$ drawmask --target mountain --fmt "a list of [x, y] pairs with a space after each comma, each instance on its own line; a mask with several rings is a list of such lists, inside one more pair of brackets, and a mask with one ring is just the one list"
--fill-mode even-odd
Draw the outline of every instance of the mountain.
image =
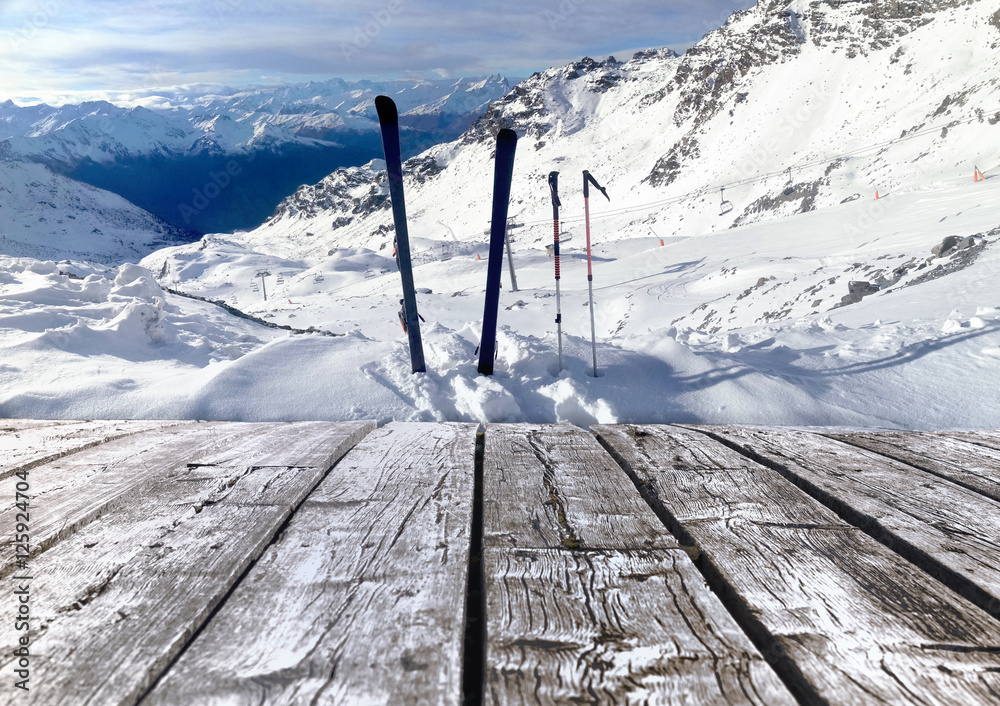
[[[501, 75], [482, 79], [425, 80], [351, 83], [341, 80], [243, 90], [207, 87], [149, 93], [128, 108], [101, 100], [57, 107], [42, 105], [20, 107], [9, 101], [0, 105], [0, 150], [10, 157], [45, 164], [57, 172], [117, 193], [180, 228], [206, 232], [222, 232], [258, 226], [282, 198], [342, 165], [363, 164], [382, 152], [373, 98], [382, 92], [394, 95], [401, 108], [407, 155], [457, 137], [494, 101], [510, 89]], [[223, 188], [213, 176], [228, 173], [230, 177]]]
[[[220, 419], [236, 420], [367, 419], [412, 421], [839, 425], [917, 429], [999, 428], [1000, 402], [986, 391], [1000, 384], [996, 274], [1000, 269], [1000, 176], [997, 154], [1000, 18], [985, 2], [837, 2], [758, 2], [681, 57], [663, 50], [643, 51], [625, 62], [584, 60], [535, 75], [495, 102], [460, 138], [417, 155], [406, 162], [407, 198], [427, 372], [414, 376], [398, 319], [400, 282], [392, 254], [392, 223], [380, 161], [339, 169], [286, 200], [264, 227], [162, 249], [113, 273], [104, 267], [0, 258], [0, 357], [5, 363], [0, 412], [9, 417]], [[516, 288], [504, 257], [495, 376], [477, 374], [495, 135], [501, 126], [513, 126], [520, 135], [511, 212]], [[544, 245], [552, 236], [547, 174], [561, 170], [562, 217], [575, 236], [562, 250], [560, 297]], [[593, 282], [582, 246], [580, 171], [586, 167], [607, 187], [613, 202], [593, 195]], [[228, 172], [215, 172], [207, 198], [226, 188]], [[237, 139], [238, 129], [216, 122], [219, 140]], [[591, 330], [596, 331], [597, 376], [592, 366]]]
[[65, 177], [40, 164], [0, 160], [0, 251], [6, 256], [51, 260], [77, 259], [109, 264], [135, 261], [158, 249], [191, 241], [191, 234], [173, 227], [116, 195]]
[[[993, 166], [1000, 136], [1000, 72], [992, 58], [1000, 40], [1000, 19], [990, 4], [965, 0], [866, 2], [761, 0], [751, 9], [739, 12], [680, 57], [666, 50], [640, 52], [626, 62], [584, 60], [533, 75], [491, 106], [458, 141], [434, 147], [406, 162], [410, 233], [436, 240], [483, 241], [490, 211], [493, 136], [503, 127], [514, 128], [520, 137], [510, 215], [518, 241], [535, 245], [551, 238], [548, 171], [561, 170], [565, 223], [575, 229], [583, 218], [578, 185], [584, 168], [608, 187], [613, 202], [602, 209], [598, 238], [693, 236], [794, 214], [914, 188]], [[241, 238], [250, 246], [313, 255], [339, 247], [388, 248], [392, 224], [381, 172], [370, 165], [340, 169], [282, 202], [265, 225]]]

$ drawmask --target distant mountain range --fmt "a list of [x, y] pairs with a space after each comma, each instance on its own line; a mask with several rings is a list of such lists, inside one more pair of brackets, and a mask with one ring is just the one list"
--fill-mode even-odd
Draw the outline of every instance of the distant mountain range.
[[380, 94], [392, 95], [401, 111], [403, 149], [409, 157], [431, 146], [458, 138], [485, 110], [488, 105], [511, 90], [507, 80], [499, 75], [484, 78], [370, 82], [348, 82], [340, 79], [296, 85], [241, 90], [226, 88], [158, 92], [140, 101], [143, 105], [124, 107], [101, 101], [56, 107], [45, 105], [19, 106], [10, 101], [0, 104], [0, 160], [42, 163], [55, 172], [116, 193], [177, 228], [197, 233], [225, 232], [256, 227], [298, 186], [318, 180], [339, 167], [363, 164], [382, 154], [374, 98]]

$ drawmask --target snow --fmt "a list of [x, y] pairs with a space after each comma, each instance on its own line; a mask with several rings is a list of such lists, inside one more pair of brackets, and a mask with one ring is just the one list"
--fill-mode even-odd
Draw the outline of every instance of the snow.
[[[746, 95], [700, 125], [681, 117], [679, 90], [654, 99], [685, 61], [661, 52], [622, 66], [626, 80], [597, 93], [563, 67], [532, 79], [544, 110], [519, 144], [510, 214], [525, 227], [511, 230], [519, 291], [512, 291], [505, 259], [495, 375], [481, 377], [476, 371], [488, 254], [492, 144], [469, 139], [431, 149], [441, 174], [405, 183], [417, 282], [427, 373], [411, 374], [406, 336], [398, 325], [400, 282], [392, 255], [391, 213], [384, 203], [357, 214], [383, 164], [339, 171], [325, 180], [336, 199], [318, 187], [300, 190], [297, 205], [250, 233], [216, 234], [115, 267], [15, 251], [0, 260], [0, 414], [8, 417], [431, 421], [615, 423], [716, 423], [921, 429], [1000, 428], [1000, 244], [1000, 170], [993, 160], [1000, 130], [988, 117], [1000, 110], [983, 3], [943, 9], [934, 22], [852, 59], [841, 48], [815, 45], [814, 3], [793, 0], [795, 53], [740, 76], [731, 91]], [[553, 262], [543, 247], [552, 238], [546, 174], [560, 170], [564, 219], [576, 236], [562, 249], [563, 370], [558, 366]], [[598, 375], [593, 377], [579, 174], [588, 167], [614, 200], [591, 199]], [[647, 178], [671, 145], [693, 135], [700, 147], [671, 184], [652, 186]], [[857, 29], [860, 3], [821, 7], [827, 22]], [[762, 9], [736, 15], [726, 31], [753, 33]], [[934, 256], [931, 249], [949, 236], [974, 237], [970, 247]], [[718, 187], [749, 176], [754, 179], [725, 190], [737, 208], [720, 217]], [[220, 306], [170, 293], [168, 289], [225, 303], [257, 319], [236, 318]], [[870, 283], [866, 297], [844, 305], [853, 281]], [[781, 201], [788, 167], [792, 167], [796, 198]], [[708, 36], [702, 46], [727, 46], [727, 34]], [[802, 213], [802, 195], [816, 187], [812, 209]], [[517, 118], [524, 105], [511, 104], [503, 118]], [[988, 179], [973, 182], [976, 163]]]
[[[1000, 400], [989, 392], [1000, 380], [1000, 305], [994, 284], [1000, 271], [999, 234], [987, 234], [1000, 215], [1000, 178], [973, 185], [971, 177], [892, 196], [869, 226], [846, 238], [843, 225], [865, 210], [859, 202], [660, 246], [654, 237], [606, 242], [594, 228], [599, 377], [592, 376], [585, 260], [580, 248], [568, 247], [563, 257], [564, 368], [558, 371], [554, 325], [555, 302], [552, 260], [539, 247], [514, 248], [520, 292], [510, 291], [505, 263], [495, 376], [476, 373], [487, 247], [441, 260], [441, 242], [417, 239], [416, 285], [432, 291], [419, 296], [428, 373], [411, 374], [405, 336], [396, 322], [400, 281], [388, 254], [349, 248], [323, 258], [296, 261], [259, 253], [219, 236], [165, 250], [117, 268], [10, 258], [0, 259], [0, 413], [7, 417], [110, 418], [188, 418], [249, 420], [340, 419], [568, 422], [576, 424], [627, 422], [682, 422], [935, 428], [1000, 427]], [[916, 257], [929, 262], [922, 274], [959, 256], [934, 259], [929, 250], [947, 235], [985, 233], [986, 245], [971, 266], [910, 287], [905, 279], [852, 305], [832, 308], [855, 273]], [[337, 337], [289, 332], [233, 317], [212, 304], [168, 294], [156, 280], [171, 288], [227, 302], [270, 322], [343, 333]], [[838, 280], [776, 321], [762, 321], [760, 313], [782, 308], [793, 296], [835, 276]], [[698, 326], [712, 307], [726, 312], [720, 330]], [[260, 270], [268, 270], [268, 301], [251, 287]]]

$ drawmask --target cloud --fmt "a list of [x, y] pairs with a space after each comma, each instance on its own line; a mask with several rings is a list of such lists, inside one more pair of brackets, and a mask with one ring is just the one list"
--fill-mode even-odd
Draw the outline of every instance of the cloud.
[[415, 72], [422, 75], [525, 75], [586, 55], [602, 55], [632, 47], [689, 45], [723, 23], [732, 12], [753, 5], [753, 0], [627, 0], [612, 3], [595, 0], [490, 0], [474, 4], [448, 0], [345, 0], [334, 2], [315, 0], [138, 0], [129, 4], [114, 0], [13, 0], [0, 3], [0, 98], [73, 92], [127, 91], [197, 81], [228, 83], [259, 80], [264, 76], [289, 81], [326, 76], [349, 78], [395, 78]]

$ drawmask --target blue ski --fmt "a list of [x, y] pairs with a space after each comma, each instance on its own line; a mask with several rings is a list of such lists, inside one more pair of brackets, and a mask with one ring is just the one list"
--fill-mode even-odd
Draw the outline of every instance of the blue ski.
[[497, 134], [492, 218], [483, 327], [479, 351], [480, 355], [478, 370], [480, 374], [489, 375], [493, 373], [496, 348], [496, 334], [503, 259], [503, 250], [506, 237], [508, 211], [517, 138], [516, 133], [508, 129], [503, 129]]
[[377, 96], [375, 103], [380, 123], [396, 237], [394, 250], [402, 282], [403, 293], [401, 322], [409, 340], [412, 373], [426, 372], [419, 325], [419, 315], [417, 310], [403, 191], [402, 171], [397, 109], [392, 99], [386, 96]]

